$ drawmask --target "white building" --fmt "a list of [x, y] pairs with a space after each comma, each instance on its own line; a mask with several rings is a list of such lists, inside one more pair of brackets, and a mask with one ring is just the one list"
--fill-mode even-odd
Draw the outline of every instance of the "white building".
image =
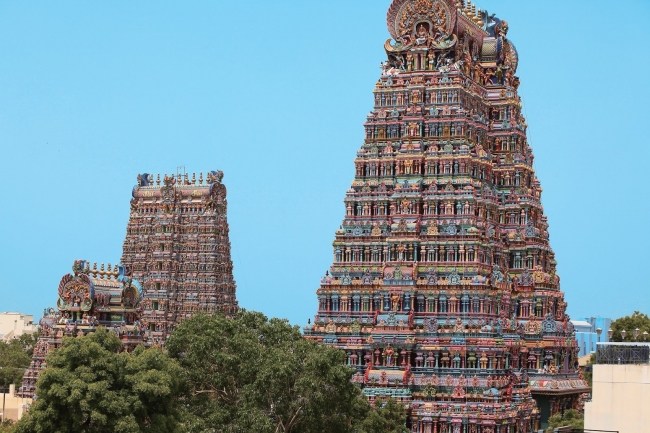
[[15, 312], [5, 312], [0, 314], [0, 339], [5, 341], [10, 339], [19, 337], [24, 334], [30, 334], [37, 331], [37, 326], [34, 322], [34, 316]]
[[585, 403], [585, 429], [612, 431], [617, 431], [621, 433], [635, 433], [650, 432], [650, 411], [647, 406], [650, 401], [650, 343], [599, 343], [597, 351], [597, 363], [593, 365], [592, 401]]

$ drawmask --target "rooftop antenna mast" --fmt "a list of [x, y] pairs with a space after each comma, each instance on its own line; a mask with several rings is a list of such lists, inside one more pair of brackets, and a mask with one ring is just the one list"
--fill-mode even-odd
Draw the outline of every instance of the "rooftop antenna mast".
[[177, 181], [181, 181], [184, 177], [186, 174], [185, 166], [177, 166], [176, 173], [177, 171]]

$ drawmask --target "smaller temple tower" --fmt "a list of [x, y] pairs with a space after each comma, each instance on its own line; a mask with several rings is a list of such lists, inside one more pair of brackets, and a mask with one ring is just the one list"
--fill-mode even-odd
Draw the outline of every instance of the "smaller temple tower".
[[210, 171], [204, 180], [202, 172], [197, 179], [195, 174], [165, 176], [145, 174], [138, 175], [138, 184], [133, 188], [130, 217], [123, 247], [122, 262], [133, 276], [143, 287], [143, 311], [141, 320], [152, 334], [152, 344], [163, 344], [175, 325], [199, 312], [213, 313], [219, 311], [227, 315], [233, 314], [238, 308], [235, 293], [236, 287], [232, 272], [233, 268], [230, 252], [229, 230], [227, 220], [226, 186], [222, 183], [223, 171]]
[[138, 283], [125, 274], [125, 267], [121, 265], [108, 265], [93, 263], [92, 268], [86, 260], [76, 260], [73, 265], [73, 273], [64, 275], [58, 286], [58, 299], [56, 305], [57, 309], [51, 308], [45, 309], [44, 316], [40, 322], [40, 335], [34, 350], [32, 361], [23, 378], [23, 384], [16, 394], [20, 397], [33, 397], [39, 372], [45, 367], [45, 357], [48, 352], [61, 346], [64, 337], [82, 336], [95, 331], [100, 325], [119, 335], [126, 350], [130, 351], [138, 345], [147, 343], [147, 333], [139, 319], [141, 312], [141, 291]]

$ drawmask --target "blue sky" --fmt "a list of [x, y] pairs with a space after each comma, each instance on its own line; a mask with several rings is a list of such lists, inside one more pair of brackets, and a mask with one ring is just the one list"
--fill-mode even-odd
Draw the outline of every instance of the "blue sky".
[[[344, 215], [343, 197], [354, 175], [353, 159], [364, 138], [362, 124], [373, 104], [372, 92], [388, 35], [384, 19], [390, 0], [129, 2], [35, 1], [24, 2], [0, 1], [0, 147], [3, 163], [0, 170], [0, 311], [20, 311], [37, 315], [56, 302], [58, 282], [76, 259], [118, 263], [129, 211], [130, 192], [138, 173], [173, 173], [179, 165], [191, 173], [223, 169], [228, 192], [232, 249], [240, 306], [303, 324], [316, 312], [315, 290], [332, 260], [331, 243]], [[623, 2], [482, 0], [478, 6], [510, 22], [509, 36], [520, 53], [520, 92], [525, 104], [529, 139], [536, 156], [535, 168], [544, 189], [543, 200], [564, 291], [572, 318], [594, 315], [617, 317], [641, 310], [650, 313], [650, 279], [645, 277], [648, 240], [648, 134], [643, 128], [648, 123], [650, 2], [640, 0]]]

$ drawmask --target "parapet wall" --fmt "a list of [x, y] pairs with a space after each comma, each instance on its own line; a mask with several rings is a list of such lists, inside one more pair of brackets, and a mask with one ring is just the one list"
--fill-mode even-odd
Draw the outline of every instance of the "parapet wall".
[[650, 364], [628, 365], [601, 365], [593, 365], [593, 380], [592, 401], [585, 404], [585, 429], [612, 431], [617, 431], [621, 433], [635, 433], [650, 432], [650, 411], [647, 406], [650, 401]]

